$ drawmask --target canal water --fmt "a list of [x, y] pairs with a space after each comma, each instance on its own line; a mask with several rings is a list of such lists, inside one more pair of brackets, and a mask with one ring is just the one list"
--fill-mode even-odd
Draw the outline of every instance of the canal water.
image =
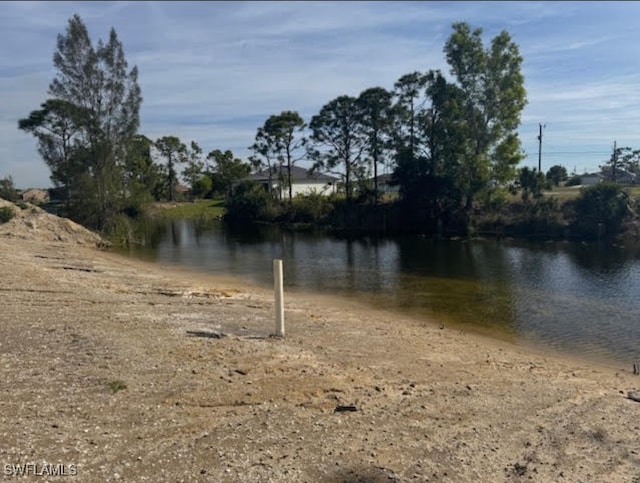
[[503, 240], [437, 240], [419, 237], [371, 238], [342, 238], [320, 233], [288, 231], [274, 226], [253, 226], [231, 229], [221, 223], [178, 220], [148, 227], [144, 236], [145, 244], [125, 251], [129, 256], [181, 266], [220, 275], [231, 275], [265, 286], [273, 286], [272, 259], [284, 259], [284, 288], [358, 299], [374, 307], [414, 315], [448, 325], [600, 360], [628, 363], [640, 362], [640, 253], [617, 246], [567, 242], [537, 243]]

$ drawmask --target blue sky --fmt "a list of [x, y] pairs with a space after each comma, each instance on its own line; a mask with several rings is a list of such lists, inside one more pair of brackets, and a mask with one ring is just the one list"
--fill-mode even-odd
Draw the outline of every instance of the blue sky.
[[246, 160], [256, 131], [268, 116], [286, 110], [297, 110], [307, 122], [326, 103], [343, 94], [356, 96], [365, 88], [380, 86], [390, 89], [402, 74], [438, 68], [449, 72], [442, 52], [453, 22], [462, 21], [483, 29], [486, 43], [505, 28], [520, 47], [528, 99], [519, 132], [527, 157], [521, 165], [538, 166], [538, 124], [545, 124], [542, 152], [542, 171], [557, 163], [580, 173], [594, 170], [610, 156], [614, 140], [621, 146], [640, 148], [640, 42], [637, 37], [640, 24], [640, 2], [181, 2], [0, 2], [0, 178], [10, 174], [18, 187], [50, 186], [49, 172], [37, 153], [35, 138], [17, 129], [17, 122], [46, 99], [48, 86], [55, 74], [52, 61], [57, 34], [65, 32], [68, 19], [76, 12], [84, 19], [93, 40], [107, 39], [110, 27], [116, 28], [130, 66], [137, 65], [143, 98], [140, 132], [153, 139], [166, 135], [178, 135], [184, 142], [197, 141], [206, 153], [214, 149], [230, 150]]

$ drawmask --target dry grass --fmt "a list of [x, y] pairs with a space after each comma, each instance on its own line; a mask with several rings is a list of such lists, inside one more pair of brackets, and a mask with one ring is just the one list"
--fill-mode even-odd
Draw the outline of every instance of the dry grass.
[[[575, 199], [580, 195], [581, 190], [584, 186], [568, 186], [563, 187], [557, 187], [550, 191], [545, 191], [543, 196], [551, 197], [555, 198], [561, 201], [566, 201], [570, 200]], [[640, 198], [640, 185], [626, 185], [628, 186], [623, 186], [630, 194], [636, 198]]]

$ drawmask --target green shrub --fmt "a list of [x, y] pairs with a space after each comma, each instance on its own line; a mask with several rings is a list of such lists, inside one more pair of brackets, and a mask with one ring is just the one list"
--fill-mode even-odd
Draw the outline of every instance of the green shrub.
[[632, 215], [634, 210], [634, 199], [619, 185], [607, 181], [582, 189], [580, 195], [570, 206], [572, 210], [571, 216], [572, 226], [581, 235], [590, 238], [598, 238], [604, 236], [611, 237], [619, 234], [622, 226], [626, 219]]
[[278, 205], [270, 193], [265, 190], [262, 186], [252, 182], [246, 182], [238, 185], [228, 199], [226, 205], [226, 219], [232, 221], [272, 221], [277, 218], [279, 211]]
[[577, 186], [581, 184], [581, 177], [577, 175], [573, 175], [566, 181], [565, 186], [569, 187], [570, 186]]
[[10, 206], [6, 206], [1, 208], [0, 209], [0, 224], [5, 223], [11, 220], [15, 215], [14, 211], [13, 210]]
[[328, 197], [321, 194], [314, 193], [306, 195], [299, 195], [292, 200], [291, 209], [289, 215], [292, 222], [307, 223], [318, 222], [326, 219], [334, 208]]
[[212, 191], [213, 185], [212, 179], [206, 175], [202, 175], [194, 184], [192, 190], [193, 196], [197, 198], [204, 198], [210, 196]]
[[546, 178], [551, 186], [560, 186], [564, 182], [566, 182], [568, 178], [568, 174], [566, 168], [560, 165], [555, 165], [550, 168], [546, 174]]
[[110, 381], [109, 386], [111, 390], [114, 394], [121, 390], [127, 389], [127, 384], [123, 381], [119, 380], [115, 380], [111, 382]]
[[131, 244], [135, 244], [135, 237], [133, 231], [133, 226], [132, 219], [125, 214], [118, 214], [112, 219], [110, 224], [104, 229], [104, 234], [108, 240], [116, 245], [123, 246], [130, 246]]
[[18, 194], [16, 190], [11, 176], [7, 176], [0, 179], [0, 198], [3, 198], [9, 201], [14, 201], [18, 200]]
[[508, 188], [500, 188], [493, 190], [488, 190], [485, 196], [484, 203], [485, 210], [492, 213], [499, 212], [507, 207], [510, 201], [511, 194]]

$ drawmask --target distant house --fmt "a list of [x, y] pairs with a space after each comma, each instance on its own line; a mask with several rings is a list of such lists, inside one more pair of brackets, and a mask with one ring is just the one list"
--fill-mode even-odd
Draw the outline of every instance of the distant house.
[[[291, 193], [293, 198], [300, 194], [304, 195], [314, 193], [328, 196], [328, 195], [336, 193], [337, 188], [338, 178], [329, 175], [317, 173], [311, 174], [309, 170], [295, 166], [291, 166]], [[274, 166], [271, 170], [271, 178], [269, 175], [269, 170], [266, 169], [250, 175], [247, 179], [260, 183], [266, 189], [275, 192], [280, 199], [287, 199], [289, 196], [289, 191], [286, 180], [288, 172], [286, 166], [281, 169]]]
[[50, 198], [48, 190], [42, 189], [29, 189], [22, 191], [20, 195], [23, 201], [38, 205], [43, 204], [49, 202]]
[[190, 188], [175, 181], [173, 185], [172, 194], [172, 201], [182, 202], [188, 199], [191, 191]]
[[[621, 168], [617, 168], [615, 171], [615, 182], [622, 184], [634, 184], [637, 182], [637, 178], [636, 174]], [[606, 179], [610, 180], [614, 180], [612, 168], [607, 170], [603, 170], [601, 173]]]
[[605, 179], [604, 176], [600, 173], [586, 173], [582, 175], [580, 175], [580, 184], [583, 185], [587, 186], [594, 185], [598, 183], [599, 183]]
[[189, 193], [190, 189], [190, 188], [186, 186], [179, 183], [176, 183], [174, 186], [174, 191], [176, 194], [180, 194], [185, 195]]
[[[580, 176], [581, 184], [584, 185], [593, 185], [606, 180], [612, 181], [613, 178], [611, 170], [607, 171], [603, 171], [596, 173], [584, 174]], [[638, 182], [637, 177], [634, 173], [621, 169], [616, 169], [615, 182], [622, 184], [635, 184]]]
[[392, 174], [382, 174], [377, 177], [378, 191], [380, 193], [399, 193], [399, 185], [393, 182], [393, 178]]

